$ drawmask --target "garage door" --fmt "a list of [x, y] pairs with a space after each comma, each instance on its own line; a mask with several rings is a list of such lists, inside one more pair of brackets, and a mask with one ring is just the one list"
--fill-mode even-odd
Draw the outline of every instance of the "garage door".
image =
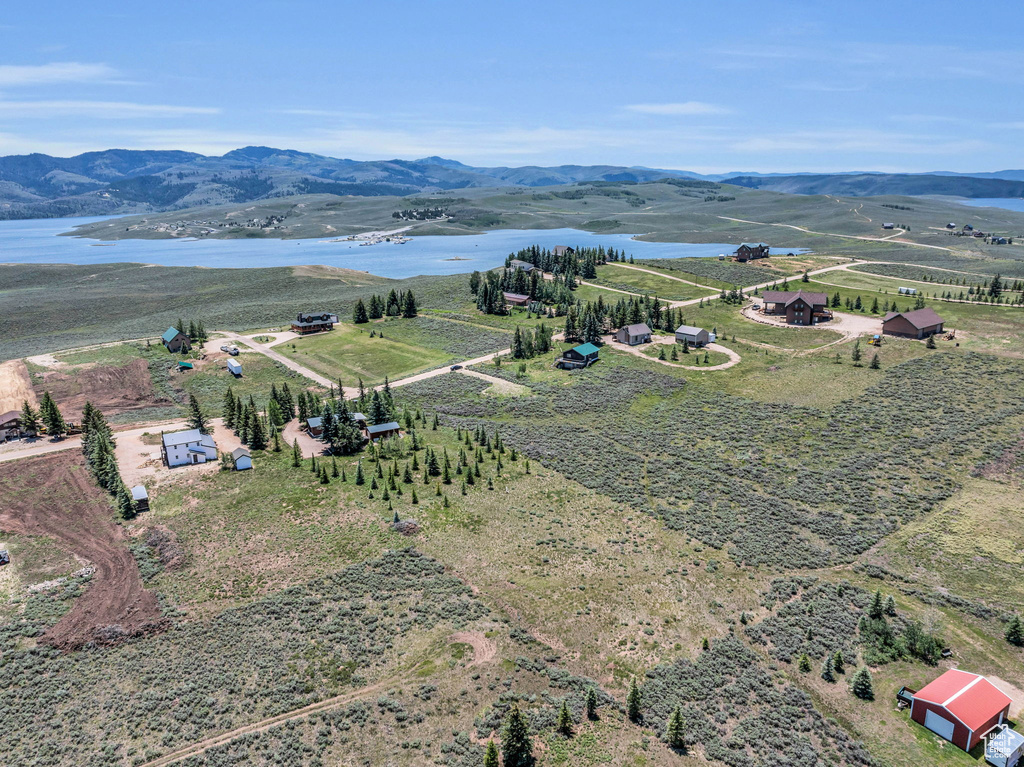
[[927, 710], [924, 723], [927, 728], [941, 737], [947, 740], [952, 740], [954, 731], [954, 723], [931, 710]]

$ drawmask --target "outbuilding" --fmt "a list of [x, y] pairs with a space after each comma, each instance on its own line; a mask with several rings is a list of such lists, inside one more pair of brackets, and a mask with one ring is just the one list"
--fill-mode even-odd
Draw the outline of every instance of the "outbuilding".
[[891, 230], [895, 228], [895, 223], [886, 222], [882, 224], [882, 228], [885, 230]]
[[240, 447], [231, 452], [233, 464], [236, 471], [239, 471], [252, 469], [251, 453], [246, 447]]
[[503, 297], [506, 304], [517, 306], [527, 306], [530, 301], [529, 295], [520, 294], [509, 292], [503, 292]]
[[311, 417], [306, 420], [306, 431], [312, 436], [317, 438], [321, 436], [323, 432], [323, 425], [321, 417]]
[[235, 359], [232, 358], [227, 360], [227, 368], [230, 373], [236, 377], [242, 377], [242, 365]]
[[678, 343], [686, 342], [690, 347], [699, 348], [706, 346], [710, 341], [710, 333], [705, 329], [694, 326], [680, 325], [675, 331], [675, 338]]
[[149, 498], [148, 493], [145, 487], [141, 485], [138, 485], [131, 488], [131, 494], [137, 511], [145, 511], [149, 509]]
[[883, 317], [882, 324], [884, 334], [921, 339], [943, 332], [943, 320], [930, 306], [904, 313], [896, 312], [889, 312]]
[[372, 442], [391, 437], [396, 437], [400, 436], [400, 425], [394, 421], [385, 423], [366, 426], [367, 438]]
[[970, 751], [992, 730], [1004, 722], [1008, 716], [1012, 700], [981, 675], [951, 668], [914, 694], [911, 706], [911, 719], [965, 751]]
[[632, 346], [650, 342], [652, 333], [651, 328], [645, 323], [637, 323], [628, 325], [618, 329], [615, 333], [615, 339], [621, 343], [627, 344]]

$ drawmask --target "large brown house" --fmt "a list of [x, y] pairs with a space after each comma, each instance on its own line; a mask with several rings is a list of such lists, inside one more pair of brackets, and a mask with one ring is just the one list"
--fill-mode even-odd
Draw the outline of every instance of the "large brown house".
[[890, 335], [902, 336], [920, 339], [943, 332], [943, 320], [931, 307], [926, 307], [904, 313], [894, 312], [887, 313], [882, 321], [883, 333]]
[[737, 249], [735, 253], [735, 260], [738, 262], [746, 262], [750, 260], [769, 257], [769, 253], [770, 249], [768, 245], [762, 242], [756, 243], [742, 243]]
[[292, 324], [292, 331], [301, 335], [330, 330], [333, 329], [334, 324], [338, 322], [338, 317], [334, 314], [323, 312], [321, 313], [306, 313], [297, 315], [297, 319]]
[[762, 301], [764, 305], [764, 313], [770, 315], [785, 315], [787, 324], [802, 325], [810, 325], [833, 318], [828, 308], [828, 296], [824, 293], [799, 291], [765, 291], [762, 295]]

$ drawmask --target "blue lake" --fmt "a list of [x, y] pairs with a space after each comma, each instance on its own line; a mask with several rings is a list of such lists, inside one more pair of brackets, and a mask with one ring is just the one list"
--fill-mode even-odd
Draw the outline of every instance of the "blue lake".
[[994, 207], [1019, 212], [1024, 212], [1024, 199], [1020, 198], [976, 198], [967, 200], [960, 201], [962, 204], [973, 207]]
[[[506, 255], [535, 243], [549, 249], [557, 245], [616, 247], [638, 259], [655, 258], [707, 257], [734, 251], [737, 244], [652, 243], [632, 240], [628, 234], [596, 234], [570, 229], [542, 230], [497, 230], [476, 235], [414, 237], [406, 244], [383, 243], [361, 247], [358, 242], [335, 242], [314, 239], [294, 240], [263, 239], [203, 240], [119, 240], [103, 245], [92, 239], [56, 236], [79, 225], [107, 218], [68, 218], [12, 221], [0, 221], [0, 263], [50, 263], [87, 264], [132, 262], [173, 266], [200, 266], [212, 268], [248, 268], [316, 264], [366, 271], [383, 277], [402, 278], [418, 275], [442, 275], [489, 269], [503, 264]], [[781, 247], [772, 252], [791, 252]]]

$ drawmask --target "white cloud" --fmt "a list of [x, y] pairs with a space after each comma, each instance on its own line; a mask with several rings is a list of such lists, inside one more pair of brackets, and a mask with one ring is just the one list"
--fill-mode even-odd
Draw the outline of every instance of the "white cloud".
[[109, 81], [117, 75], [117, 71], [105, 64], [91, 64], [75, 62], [57, 62], [41, 65], [0, 65], [0, 87], [27, 86], [60, 83]]
[[717, 105], [696, 101], [689, 101], [685, 102], [653, 103], [644, 103], [625, 106], [628, 111], [644, 114], [668, 116], [684, 116], [728, 114], [731, 110]]
[[124, 102], [60, 100], [56, 101], [0, 101], [0, 113], [7, 117], [44, 118], [58, 116], [85, 116], [106, 119], [124, 119], [154, 117], [175, 117], [220, 114], [220, 108], [156, 104], [145, 104]]

